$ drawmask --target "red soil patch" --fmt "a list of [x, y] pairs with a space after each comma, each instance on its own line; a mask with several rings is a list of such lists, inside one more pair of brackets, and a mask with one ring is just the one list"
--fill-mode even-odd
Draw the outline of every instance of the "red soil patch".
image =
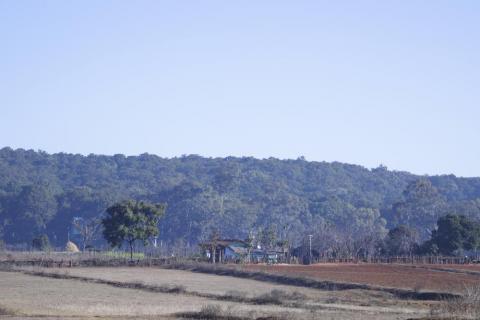
[[[379, 264], [316, 264], [307, 266], [299, 265], [247, 265], [242, 267], [246, 270], [313, 278], [317, 280], [324, 280], [341, 282], [358, 283], [378, 286], [411, 289], [425, 291], [460, 292], [467, 286], [480, 285], [480, 275], [459, 273], [437, 270], [440, 266], [438, 265], [419, 265], [415, 266], [409, 265]], [[461, 266], [443, 265], [441, 267], [446, 269], [455, 269], [461, 272]]]

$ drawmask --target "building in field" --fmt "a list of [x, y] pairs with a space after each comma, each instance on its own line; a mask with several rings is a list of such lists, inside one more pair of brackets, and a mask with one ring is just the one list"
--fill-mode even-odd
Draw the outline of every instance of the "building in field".
[[240, 262], [244, 261], [249, 255], [249, 244], [243, 240], [233, 239], [218, 239], [214, 240], [210, 240], [199, 244], [204, 254], [212, 263], [233, 262]]
[[277, 263], [285, 260], [285, 253], [281, 251], [269, 250], [263, 250], [259, 248], [255, 248], [246, 241], [235, 239], [220, 239], [216, 240], [211, 240], [199, 244], [205, 256], [212, 263], [224, 263], [228, 262], [241, 263]]

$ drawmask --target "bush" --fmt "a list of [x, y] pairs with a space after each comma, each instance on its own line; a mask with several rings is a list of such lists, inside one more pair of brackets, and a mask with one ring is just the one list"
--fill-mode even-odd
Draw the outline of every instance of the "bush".
[[480, 319], [480, 285], [475, 286], [465, 287], [461, 297], [446, 300], [441, 303], [440, 306], [435, 305], [431, 310], [431, 315], [437, 315], [448, 316], [455, 319], [459, 318], [462, 319]]
[[206, 318], [207, 319], [213, 319], [224, 316], [223, 315], [223, 309], [218, 305], [205, 305], [207, 306], [203, 306], [199, 314], [201, 316]]
[[8, 308], [4, 307], [0, 305], [0, 316], [12, 316], [16, 314], [16, 312]]
[[254, 302], [260, 304], [281, 304], [287, 301], [298, 301], [303, 300], [307, 297], [305, 295], [297, 291], [293, 292], [288, 292], [283, 290], [275, 289], [270, 292], [263, 294], [255, 298], [254, 297]]
[[35, 250], [46, 251], [50, 250], [50, 242], [48, 236], [44, 234], [41, 235], [37, 237], [32, 240], [32, 248]]
[[245, 320], [245, 318], [237, 316], [233, 310], [231, 309], [225, 309], [218, 305], [205, 305], [207, 306], [203, 306], [199, 313], [195, 316], [196, 319], [211, 320]]
[[162, 288], [166, 290], [166, 292], [171, 293], [175, 293], [179, 294], [181, 293], [185, 293], [187, 290], [186, 286], [182, 285], [169, 285], [171, 286], [166, 286]]
[[225, 293], [223, 297], [228, 300], [232, 301], [243, 302], [247, 300], [247, 293], [242, 291], [234, 290], [230, 290]]

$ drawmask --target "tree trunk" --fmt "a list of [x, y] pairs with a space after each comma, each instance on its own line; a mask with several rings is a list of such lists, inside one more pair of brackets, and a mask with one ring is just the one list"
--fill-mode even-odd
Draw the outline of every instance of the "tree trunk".
[[88, 226], [85, 226], [83, 237], [82, 252], [85, 252], [86, 244], [87, 244], [88, 232]]
[[220, 214], [223, 218], [224, 214], [224, 197], [223, 193], [220, 197]]
[[130, 250], [130, 260], [133, 261], [133, 241], [131, 241], [129, 242]]

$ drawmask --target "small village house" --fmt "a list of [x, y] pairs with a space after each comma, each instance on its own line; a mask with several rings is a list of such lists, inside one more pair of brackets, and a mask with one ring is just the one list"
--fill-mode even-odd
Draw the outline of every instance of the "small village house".
[[276, 263], [285, 261], [285, 254], [283, 251], [269, 250], [263, 250], [259, 247], [255, 248], [252, 245], [245, 241], [237, 239], [218, 239], [216, 240], [210, 240], [199, 244], [205, 256], [212, 263], [223, 263], [227, 262], [242, 263]]

